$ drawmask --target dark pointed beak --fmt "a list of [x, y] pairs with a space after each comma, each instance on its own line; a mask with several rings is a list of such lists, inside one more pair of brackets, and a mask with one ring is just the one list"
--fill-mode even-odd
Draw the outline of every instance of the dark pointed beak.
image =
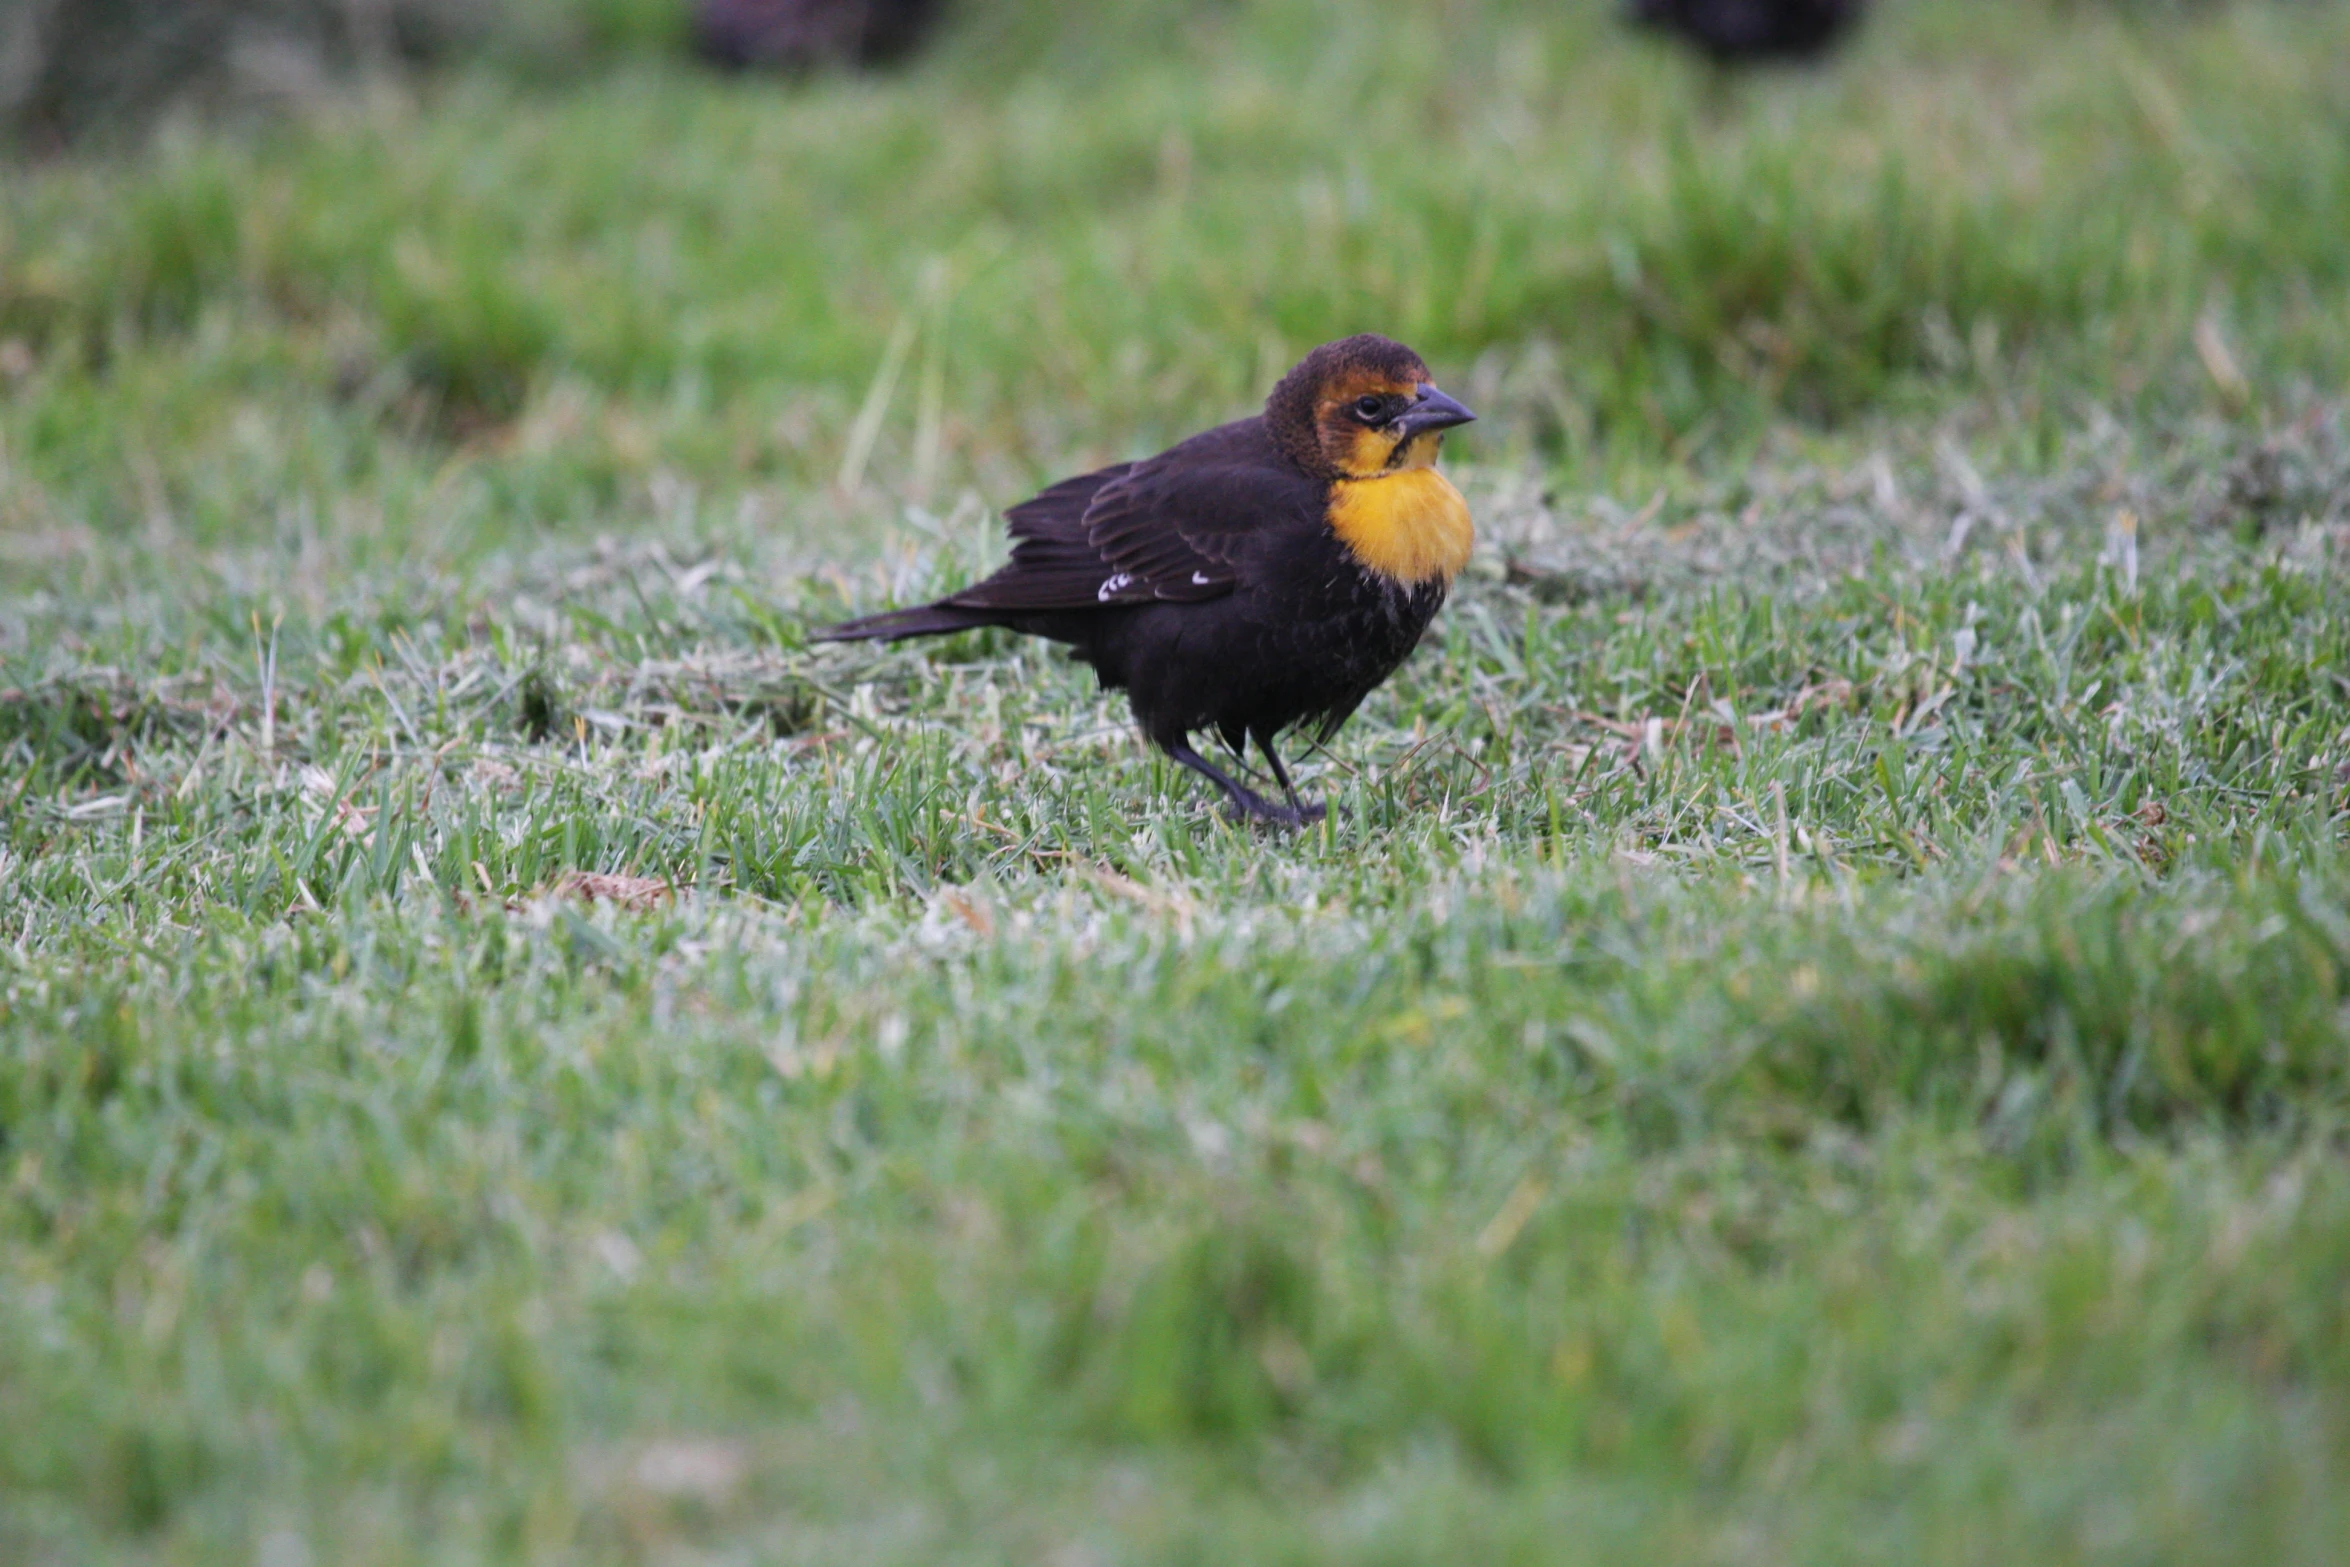
[[1421, 383], [1415, 402], [1395, 418], [1395, 426], [1406, 440], [1423, 433], [1448, 429], [1474, 420], [1477, 416], [1465, 406], [1441, 392], [1431, 384]]

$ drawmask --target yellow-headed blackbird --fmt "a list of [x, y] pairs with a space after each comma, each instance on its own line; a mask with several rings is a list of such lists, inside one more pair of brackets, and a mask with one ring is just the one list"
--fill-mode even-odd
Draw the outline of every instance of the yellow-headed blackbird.
[[[1434, 386], [1423, 360], [1399, 343], [1368, 333], [1317, 347], [1272, 390], [1263, 413], [1197, 435], [1152, 458], [1112, 466], [1058, 483], [1006, 513], [1013, 557], [997, 574], [928, 605], [851, 621], [821, 633], [822, 640], [892, 639], [995, 625], [1072, 644], [1107, 688], [1124, 688], [1146, 739], [1224, 790], [1236, 814], [1294, 827], [1323, 817], [1325, 806], [1300, 802], [1274, 746], [1277, 735], [1302, 722], [1327, 740], [1414, 648], [1470, 554], [1474, 527], [1464, 498], [1435, 467], [1444, 431], [1475, 416]], [[1289, 803], [1276, 806], [1194, 752], [1190, 735], [1212, 727], [1241, 756], [1253, 737]]]
[[1679, 33], [1719, 65], [1755, 60], [1808, 58], [1826, 52], [1861, 15], [1865, 0], [1630, 0], [1630, 14], [1637, 23]]

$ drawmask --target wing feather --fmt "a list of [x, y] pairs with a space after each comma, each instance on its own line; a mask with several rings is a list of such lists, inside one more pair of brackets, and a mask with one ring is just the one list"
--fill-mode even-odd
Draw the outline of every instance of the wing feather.
[[1092, 604], [1108, 569], [1085, 535], [1084, 516], [1097, 491], [1126, 474], [1133, 465], [1124, 463], [1060, 481], [1005, 512], [1005, 521], [1014, 542], [1011, 560], [995, 574], [949, 597], [946, 602], [961, 608], [1025, 611], [1055, 610]]
[[1118, 465], [1060, 482], [1006, 512], [1007, 525], [1015, 540], [1012, 559], [1001, 571], [944, 601], [958, 607], [1026, 611], [1066, 610], [1154, 602], [1200, 602], [1232, 593], [1250, 545], [1267, 530], [1297, 516], [1312, 517], [1320, 492], [1311, 480], [1279, 461], [1255, 419], [1218, 428], [1144, 462]]

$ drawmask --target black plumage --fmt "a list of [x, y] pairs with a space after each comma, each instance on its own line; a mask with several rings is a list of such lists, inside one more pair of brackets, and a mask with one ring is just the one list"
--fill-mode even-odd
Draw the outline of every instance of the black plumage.
[[705, 58], [727, 67], [799, 70], [834, 64], [878, 65], [909, 55], [926, 37], [940, 10], [940, 0], [699, 0], [695, 16], [695, 45]]
[[1865, 0], [1630, 0], [1630, 14], [1637, 23], [1678, 34], [1720, 65], [1752, 61], [1807, 59], [1828, 51], [1862, 16]]
[[[1274, 391], [1263, 414], [1209, 430], [1149, 459], [1110, 466], [1054, 485], [1005, 514], [1014, 545], [1010, 561], [991, 577], [928, 605], [847, 622], [821, 634], [824, 640], [892, 639], [994, 625], [1071, 644], [1107, 687], [1125, 689], [1145, 738], [1225, 791], [1237, 814], [1294, 826], [1320, 818], [1325, 808], [1298, 800], [1275, 748], [1276, 736], [1300, 724], [1327, 739], [1416, 646], [1468, 552], [1466, 505], [1432, 467], [1443, 431], [1474, 416], [1433, 387], [1419, 357], [1387, 339], [1366, 335], [1317, 348]], [[1238, 754], [1254, 739], [1288, 803], [1272, 804], [1196, 753], [1189, 738], [1203, 729], [1217, 731]]]

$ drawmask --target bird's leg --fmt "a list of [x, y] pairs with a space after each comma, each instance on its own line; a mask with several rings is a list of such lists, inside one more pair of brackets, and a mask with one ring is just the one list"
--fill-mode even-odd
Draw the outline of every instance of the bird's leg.
[[1261, 732], [1256, 735], [1257, 742], [1269, 765], [1274, 778], [1288, 799], [1291, 810], [1300, 825], [1324, 819], [1328, 813], [1327, 804], [1319, 802], [1305, 802], [1300, 799], [1269, 736]]
[[1180, 764], [1200, 774], [1220, 787], [1228, 795], [1235, 818], [1248, 818], [1290, 826], [1303, 825], [1303, 819], [1295, 809], [1275, 805], [1259, 796], [1207, 761], [1191, 748], [1186, 739], [1180, 739], [1167, 746], [1168, 754]]

